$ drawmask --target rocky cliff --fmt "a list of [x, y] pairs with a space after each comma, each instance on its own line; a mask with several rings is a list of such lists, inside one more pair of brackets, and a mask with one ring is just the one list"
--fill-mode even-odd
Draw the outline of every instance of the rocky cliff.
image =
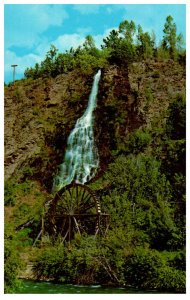
[[[84, 76], [75, 71], [60, 75], [55, 78], [43, 78], [35, 80], [21, 80], [10, 86], [5, 88], [5, 180], [13, 177], [22, 178], [32, 176], [50, 191], [52, 183], [52, 177], [55, 173], [58, 166], [62, 161], [67, 138], [76, 121], [82, 114], [86, 107], [93, 80], [93, 73], [89, 76]], [[164, 113], [173, 94], [183, 91], [185, 84], [185, 68], [172, 60], [162, 62], [156, 61], [145, 61], [138, 63], [133, 63], [128, 70], [112, 66], [103, 70], [98, 95], [98, 104], [95, 114], [95, 136], [99, 151], [101, 163], [100, 170], [105, 168], [111, 158], [111, 154], [128, 134], [133, 130], [141, 126], [152, 126], [153, 122], [160, 120], [160, 115]]]

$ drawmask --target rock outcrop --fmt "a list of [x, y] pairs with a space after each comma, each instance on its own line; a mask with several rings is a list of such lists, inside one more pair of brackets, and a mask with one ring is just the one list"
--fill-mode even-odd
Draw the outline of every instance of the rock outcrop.
[[[67, 138], [76, 121], [83, 113], [86, 107], [93, 79], [93, 74], [86, 76], [81, 75], [80, 72], [73, 71], [66, 74], [58, 75], [55, 79], [51, 78], [42, 78], [35, 80], [22, 80], [15, 82], [15, 84], [5, 88], [5, 179], [9, 179], [13, 176], [20, 177], [32, 175], [50, 189], [52, 182], [52, 177], [56, 171], [57, 167], [62, 161], [66, 144]], [[102, 72], [98, 96], [98, 106], [95, 112], [95, 135], [97, 144], [99, 151], [102, 169], [109, 162], [111, 155], [111, 151], [116, 149], [118, 144], [133, 130], [143, 125], [150, 126], [157, 115], [159, 122], [159, 115], [166, 110], [170, 99], [174, 94], [184, 91], [185, 81], [185, 68], [177, 63], [169, 60], [164, 62], [152, 61], [146, 61], [132, 64], [128, 71], [124, 68], [122, 69], [115, 66], [111, 66]]]

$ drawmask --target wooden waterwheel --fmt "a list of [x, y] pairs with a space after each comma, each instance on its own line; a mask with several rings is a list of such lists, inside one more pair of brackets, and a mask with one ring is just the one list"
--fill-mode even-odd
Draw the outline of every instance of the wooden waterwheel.
[[109, 224], [109, 215], [101, 212], [100, 203], [93, 190], [88, 187], [84, 185], [73, 183], [63, 188], [56, 194], [54, 198], [49, 205], [49, 207], [46, 215], [45, 226], [45, 230], [51, 235], [55, 238], [61, 235], [62, 241], [73, 239], [76, 233], [80, 235], [85, 233], [91, 235], [106, 234]]

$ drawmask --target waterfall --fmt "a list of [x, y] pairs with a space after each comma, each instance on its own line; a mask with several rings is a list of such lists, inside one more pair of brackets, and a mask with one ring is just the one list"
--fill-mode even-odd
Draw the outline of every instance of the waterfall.
[[54, 179], [52, 192], [58, 192], [61, 188], [69, 184], [73, 181], [83, 184], [85, 183], [95, 176], [97, 169], [99, 165], [99, 159], [97, 150], [94, 142], [93, 123], [93, 111], [96, 106], [96, 101], [98, 90], [98, 86], [101, 74], [100, 69], [94, 77], [93, 85], [89, 99], [87, 108], [83, 115], [78, 119], [74, 128], [71, 132], [68, 138], [67, 142], [67, 146], [63, 163], [59, 166], [59, 170], [58, 174]]

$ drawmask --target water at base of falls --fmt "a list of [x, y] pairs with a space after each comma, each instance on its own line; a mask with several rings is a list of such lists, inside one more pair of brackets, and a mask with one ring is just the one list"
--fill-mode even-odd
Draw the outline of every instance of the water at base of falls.
[[101, 75], [100, 69], [94, 77], [93, 85], [89, 99], [87, 108], [82, 117], [78, 119], [74, 128], [68, 137], [67, 146], [63, 163], [60, 165], [58, 175], [54, 179], [53, 187], [51, 192], [57, 192], [63, 187], [69, 184], [73, 181], [83, 184], [85, 183], [95, 176], [99, 165], [99, 161], [98, 152], [94, 142], [93, 123], [93, 111], [96, 106], [96, 101], [98, 90], [98, 86]]
[[15, 294], [144, 294], [163, 293], [167, 293], [165, 292], [159, 292], [155, 290], [143, 290], [132, 288], [106, 287], [105, 287], [98, 285], [91, 285], [87, 286], [83, 285], [61, 284], [59, 284], [48, 282], [38, 282], [30, 280], [23, 280], [21, 286], [18, 291], [15, 292]]

